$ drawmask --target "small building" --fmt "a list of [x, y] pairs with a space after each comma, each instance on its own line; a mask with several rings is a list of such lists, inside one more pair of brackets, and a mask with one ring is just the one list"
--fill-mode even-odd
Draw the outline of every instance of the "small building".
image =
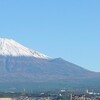
[[0, 100], [15, 100], [12, 98], [0, 98]]

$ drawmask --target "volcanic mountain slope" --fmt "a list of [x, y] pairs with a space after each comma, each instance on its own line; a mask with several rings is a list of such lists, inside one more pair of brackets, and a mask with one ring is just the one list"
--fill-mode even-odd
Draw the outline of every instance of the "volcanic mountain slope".
[[[17, 85], [13, 87], [15, 87], [19, 85], [17, 84], [26, 83], [46, 83], [51, 83], [51, 82], [55, 84], [55, 83], [59, 84], [60, 83], [72, 84], [76, 84], [77, 87], [80, 83], [81, 86], [84, 85], [83, 82], [85, 83], [89, 81], [90, 83], [86, 84], [88, 85], [84, 84], [87, 86], [91, 83], [94, 85], [98, 82], [100, 78], [100, 74], [98, 73], [87, 70], [81, 67], [64, 60], [61, 58], [59, 58], [53, 59], [45, 55], [33, 50], [27, 48], [18, 43], [13, 40], [9, 39], [0, 39], [0, 84], [2, 84], [2, 83], [6, 85], [4, 86], [5, 88], [7, 84], [11, 84], [10, 87], [11, 87], [13, 83], [16, 83]], [[60, 87], [59, 85], [58, 88]], [[50, 84], [49, 85], [50, 88]], [[0, 85], [1, 86], [3, 85]]]
[[27, 56], [25, 57], [30, 56], [43, 59], [48, 59], [49, 57], [36, 51], [29, 49], [18, 43], [11, 39], [8, 39], [4, 38], [6, 39], [0, 38], [0, 55], [3, 56], [18, 56], [16, 57], [21, 56]]

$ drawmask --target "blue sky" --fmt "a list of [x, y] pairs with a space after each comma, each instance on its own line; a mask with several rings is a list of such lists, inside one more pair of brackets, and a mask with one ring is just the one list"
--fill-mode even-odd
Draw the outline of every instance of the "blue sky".
[[99, 62], [100, 56], [100, 0], [0, 0], [0, 37], [3, 38], [11, 38], [30, 48], [38, 51], [50, 56], [54, 58], [59, 57], [61, 57], [68, 61], [72, 62], [85, 68], [90, 69], [88, 70], [99, 71], [100, 73], [100, 60]]

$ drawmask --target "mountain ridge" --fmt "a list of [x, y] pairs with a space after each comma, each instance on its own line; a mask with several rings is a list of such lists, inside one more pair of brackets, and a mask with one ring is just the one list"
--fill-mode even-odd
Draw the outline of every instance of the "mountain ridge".
[[[18, 44], [12, 40], [6, 40], [7, 43], [4, 43], [5, 41], [2, 43], [0, 38], [0, 44], [3, 44], [1, 45], [0, 46], [0, 83], [0, 88], [6, 89], [5, 87], [11, 88], [13, 87], [17, 88], [18, 86], [21, 88], [25, 88], [29, 89], [29, 87], [33, 88], [34, 90], [34, 86], [31, 84], [38, 83], [38, 85], [35, 84], [35, 88], [40, 86], [42, 87], [39, 88], [42, 89], [46, 87], [43, 85], [41, 86], [41, 82], [42, 84], [49, 84], [46, 88], [50, 88], [51, 87], [55, 89], [56, 85], [59, 84], [57, 87], [58, 89], [62, 87], [63, 88], [68, 86], [75, 87], [82, 87], [86, 88], [89, 87], [90, 82], [92, 85], [91, 88], [93, 88], [92, 86], [95, 86], [99, 87], [98, 83], [100, 79], [100, 73], [93, 72], [83, 68], [75, 64], [69, 62], [61, 58], [56, 58], [54, 59], [47, 56], [43, 54], [36, 52], [33, 49], [32, 51], [29, 49], [25, 47], [24, 47], [18, 43]], [[21, 52], [19, 53], [18, 54], [19, 55], [15, 56], [16, 50], [19, 51], [20, 51], [21, 48]], [[24, 84], [26, 83], [30, 83], [31, 85], [32, 86], [28, 86]], [[13, 47], [17, 47], [14, 50], [15, 53], [12, 52]], [[6, 51], [10, 51], [8, 52], [8, 56], [5, 52]], [[35, 57], [32, 53], [29, 52], [33, 52], [35, 53]], [[2, 84], [5, 84], [4, 87], [2, 87]], [[24, 49], [26, 51], [24, 52], [22, 52]], [[10, 44], [7, 42], [10, 41]], [[30, 54], [27, 54], [28, 52]], [[7, 85], [8, 83], [9, 85], [9, 86]], [[22, 85], [23, 82], [23, 87]], [[22, 87], [19, 86], [21, 85]], [[25, 52], [27, 51], [27, 53]], [[3, 51], [3, 55], [2, 53]], [[23, 54], [19, 54], [21, 53]]]

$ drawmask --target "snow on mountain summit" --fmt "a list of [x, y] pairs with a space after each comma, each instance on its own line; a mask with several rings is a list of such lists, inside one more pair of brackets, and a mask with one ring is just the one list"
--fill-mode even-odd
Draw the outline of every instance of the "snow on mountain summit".
[[22, 45], [18, 43], [11, 39], [1, 38], [0, 39], [0, 55], [5, 56], [30, 56], [43, 59], [48, 59], [49, 57], [36, 51], [29, 49], [26, 47], [25, 47]]

